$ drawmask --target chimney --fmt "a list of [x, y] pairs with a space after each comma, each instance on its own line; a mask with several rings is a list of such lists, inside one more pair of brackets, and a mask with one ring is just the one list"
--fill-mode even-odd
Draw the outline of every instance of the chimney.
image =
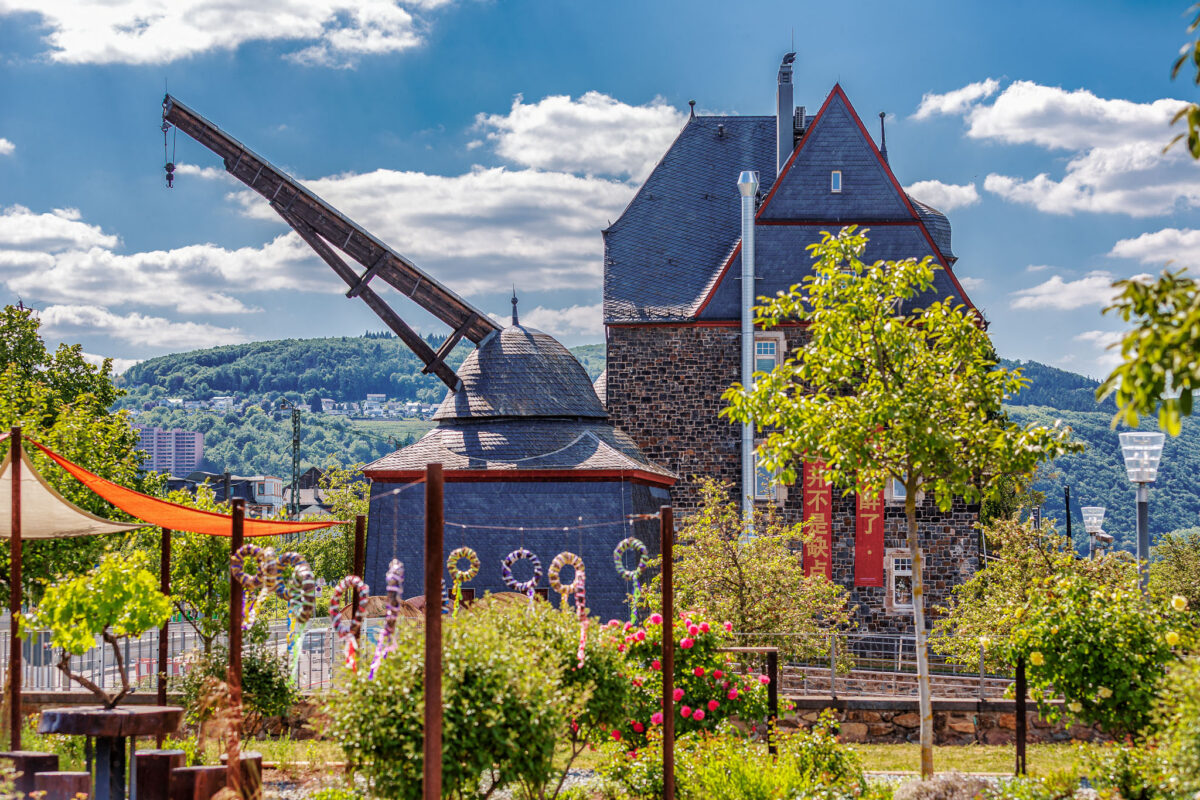
[[783, 167], [793, 150], [795, 132], [793, 118], [793, 90], [792, 77], [795, 52], [790, 52], [783, 57], [778, 74], [777, 99], [777, 175]]

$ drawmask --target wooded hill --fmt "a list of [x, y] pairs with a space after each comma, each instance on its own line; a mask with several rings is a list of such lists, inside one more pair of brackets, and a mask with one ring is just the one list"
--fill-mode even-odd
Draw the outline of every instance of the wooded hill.
[[[437, 403], [446, 391], [438, 379], [420, 374], [421, 364], [397, 339], [382, 333], [361, 337], [271, 341], [215, 348], [155, 358], [130, 368], [118, 381], [129, 394], [120, 401], [121, 406], [139, 408], [147, 401], [176, 396], [199, 400], [222, 394], [260, 402], [265, 396], [274, 407], [281, 397], [304, 402], [329, 396], [340, 401], [360, 400], [368, 393], [382, 392], [392, 398]], [[1095, 402], [1096, 380], [1035, 362], [1004, 362], [1006, 366], [1021, 366], [1032, 385], [1007, 404], [1014, 422], [1047, 424], [1061, 419], [1088, 448], [1083, 454], [1062, 458], [1039, 476], [1036, 487], [1045, 493], [1044, 517], [1065, 527], [1063, 486], [1071, 486], [1073, 536], [1081, 549], [1086, 544], [1079, 508], [1083, 505], [1103, 505], [1108, 509], [1104, 528], [1129, 550], [1134, 546], [1134, 491], [1125, 476], [1115, 431], [1110, 427], [1114, 407], [1110, 400], [1103, 407]], [[242, 474], [263, 473], [290, 475], [290, 419], [286, 414], [253, 409], [245, 414], [192, 413], [157, 408], [139, 417], [145, 423], [205, 432], [208, 466]], [[367, 422], [313, 413], [302, 415], [302, 461], [306, 464], [370, 461], [414, 440], [430, 423]], [[1156, 534], [1196, 525], [1200, 518], [1200, 420], [1188, 420], [1179, 438], [1167, 441], [1160, 476], [1151, 493], [1151, 529]], [[594, 380], [604, 368], [604, 345], [588, 345], [572, 349]], [[461, 344], [447, 361], [456, 367], [471, 350]]]

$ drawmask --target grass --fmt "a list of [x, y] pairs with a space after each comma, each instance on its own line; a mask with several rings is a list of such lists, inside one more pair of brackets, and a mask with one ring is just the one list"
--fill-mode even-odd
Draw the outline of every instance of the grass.
[[[1015, 747], [1011, 745], [966, 745], [962, 746], [940, 746], [934, 748], [934, 768], [938, 771], [950, 771], [1000, 773], [1012, 774], [1015, 763]], [[919, 770], [920, 758], [920, 745], [913, 743], [899, 744], [858, 744], [852, 746], [862, 757], [865, 770], [875, 772], [915, 772]], [[1027, 749], [1027, 766], [1029, 774], [1044, 776], [1058, 771], [1081, 769], [1082, 751], [1089, 745], [1076, 743], [1053, 743], [1049, 744], [1028, 744]]]
[[390, 420], [386, 419], [354, 419], [349, 421], [353, 429], [361, 430], [379, 437], [392, 437], [401, 442], [408, 437], [419, 439], [433, 427], [435, 423], [427, 420], [409, 419]]

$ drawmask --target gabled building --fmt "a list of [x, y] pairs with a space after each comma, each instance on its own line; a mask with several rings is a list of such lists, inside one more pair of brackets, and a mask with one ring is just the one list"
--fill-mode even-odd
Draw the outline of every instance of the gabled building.
[[[776, 116], [692, 116], [618, 220], [605, 230], [604, 299], [608, 367], [600, 386], [610, 415], [650, 459], [680, 476], [671, 494], [680, 515], [696, 508], [698, 475], [726, 480], [759, 503], [776, 505], [785, 516], [799, 521], [808, 509], [812, 529], [825, 534], [805, 555], [805, 569], [823, 571], [850, 590], [865, 630], [911, 631], [911, 569], [903, 532], [902, 497], [851, 499], [820, 485], [781, 486], [760, 470], [750, 486], [743, 486], [741, 428], [719, 418], [722, 391], [741, 378], [741, 233], [739, 175], [746, 170], [758, 172], [760, 187], [755, 203], [755, 296], [771, 296], [802, 281], [813, 265], [807, 246], [849, 224], [871, 229], [866, 261], [931, 256], [939, 266], [934, 292], [970, 307], [972, 302], [955, 276], [950, 224], [943, 214], [907, 194], [839, 84], [834, 86], [815, 115], [792, 105], [792, 64], [789, 56], [780, 67]], [[919, 509], [928, 598], [934, 606], [977, 567], [976, 510], [959, 504], [947, 515], [925, 502]], [[804, 327], [794, 325], [754, 334], [755, 369], [769, 371], [806, 337]]]

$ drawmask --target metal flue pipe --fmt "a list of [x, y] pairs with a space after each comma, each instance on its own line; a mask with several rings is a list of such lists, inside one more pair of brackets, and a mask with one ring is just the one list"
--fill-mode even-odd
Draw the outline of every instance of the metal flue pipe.
[[[742, 282], [741, 325], [742, 347], [742, 385], [747, 390], [753, 389], [754, 355], [754, 318], [753, 309], [755, 297], [755, 217], [757, 193], [760, 185], [758, 172], [753, 171], [743, 171], [738, 178], [738, 187], [741, 198]], [[755, 465], [754, 438], [754, 426], [752, 422], [745, 422], [742, 427], [742, 485], [743, 507], [748, 533], [753, 520]]]

